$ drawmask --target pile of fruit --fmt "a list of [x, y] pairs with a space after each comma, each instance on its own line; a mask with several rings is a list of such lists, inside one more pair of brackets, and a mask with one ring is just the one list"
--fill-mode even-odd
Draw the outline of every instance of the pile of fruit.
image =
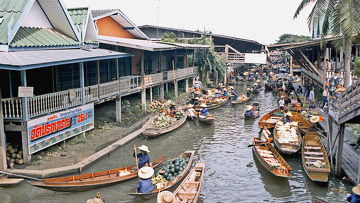
[[155, 110], [160, 110], [160, 111], [168, 108], [169, 107], [169, 103], [168, 103], [164, 100], [153, 100], [153, 101], [150, 105], [151, 108]]
[[23, 152], [20, 146], [18, 145], [17, 144], [14, 148], [10, 143], [6, 143], [7, 150], [6, 151], [6, 157], [11, 163], [15, 163], [21, 165], [24, 163], [23, 158]]
[[177, 111], [175, 117], [177, 118], [181, 118], [185, 116], [185, 112], [181, 110], [179, 111]]
[[120, 170], [118, 171], [119, 175], [119, 176], [123, 176], [131, 174], [130, 173], [130, 171], [127, 171], [126, 169], [124, 170]]
[[297, 123], [295, 122], [289, 122], [285, 124], [281, 121], [279, 121], [278, 123], [277, 121], [275, 135], [277, 138], [277, 139], [281, 144], [286, 143], [291, 143], [295, 145], [299, 145], [300, 143], [300, 138], [297, 133], [297, 127], [293, 127], [297, 125]]
[[163, 187], [167, 182], [172, 180], [180, 174], [186, 167], [189, 161], [189, 158], [183, 158], [185, 159], [177, 158], [168, 163], [166, 167], [162, 168], [159, 172], [156, 172], [155, 176], [152, 180], [153, 185], [156, 185], [157, 188]]
[[165, 127], [171, 124], [176, 121], [176, 118], [173, 118], [166, 115], [162, 116], [161, 116], [154, 119], [153, 121], [150, 125], [151, 127], [162, 128], [160, 127]]
[[259, 153], [270, 166], [274, 168], [278, 168], [282, 166], [282, 164], [274, 157], [272, 152], [268, 150], [257, 149]]

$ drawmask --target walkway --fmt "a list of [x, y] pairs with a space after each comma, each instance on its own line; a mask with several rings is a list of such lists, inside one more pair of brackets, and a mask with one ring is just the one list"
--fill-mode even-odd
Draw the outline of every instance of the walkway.
[[55, 168], [42, 170], [37, 170], [15, 169], [12, 170], [8, 169], [7, 172], [17, 174], [30, 176], [36, 178], [46, 178], [66, 175], [72, 173], [79, 173], [83, 170], [91, 165], [91, 164], [105, 156], [110, 154], [111, 152], [124, 145], [135, 138], [139, 136], [145, 129], [149, 127], [152, 121], [156, 116], [153, 116], [139, 129], [123, 138], [101, 150], [87, 158], [76, 164], [59, 168]]

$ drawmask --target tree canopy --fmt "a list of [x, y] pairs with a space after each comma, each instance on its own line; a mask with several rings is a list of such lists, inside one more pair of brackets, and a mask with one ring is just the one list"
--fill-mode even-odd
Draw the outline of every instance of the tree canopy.
[[284, 34], [282, 35], [281, 35], [275, 44], [279, 44], [292, 43], [299, 42], [310, 41], [311, 39], [311, 37], [309, 36], [307, 36], [301, 35], [302, 36], [289, 34]]

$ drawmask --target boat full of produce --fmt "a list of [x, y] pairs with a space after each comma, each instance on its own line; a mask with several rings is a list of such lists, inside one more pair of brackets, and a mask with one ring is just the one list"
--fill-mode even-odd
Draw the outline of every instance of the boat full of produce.
[[154, 119], [151, 123], [149, 128], [146, 128], [143, 133], [143, 135], [150, 137], [156, 137], [171, 131], [174, 130], [182, 125], [186, 120], [185, 112], [182, 110], [176, 112], [174, 117], [172, 117], [163, 113], [159, 116], [155, 118]]
[[300, 133], [299, 132], [298, 127], [298, 123], [296, 122], [289, 122], [285, 124], [281, 121], [278, 121], [274, 129], [274, 142], [276, 146], [282, 153], [287, 154], [292, 154], [297, 152], [300, 150], [302, 138]]

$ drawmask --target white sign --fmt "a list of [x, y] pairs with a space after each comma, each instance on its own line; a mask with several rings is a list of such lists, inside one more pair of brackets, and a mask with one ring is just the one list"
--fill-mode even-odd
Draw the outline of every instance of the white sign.
[[262, 53], [261, 54], [251, 53], [245, 53], [245, 63], [256, 64], [266, 64], [267, 60], [266, 54]]
[[19, 86], [18, 89], [18, 97], [33, 97], [33, 87], [27, 87]]

